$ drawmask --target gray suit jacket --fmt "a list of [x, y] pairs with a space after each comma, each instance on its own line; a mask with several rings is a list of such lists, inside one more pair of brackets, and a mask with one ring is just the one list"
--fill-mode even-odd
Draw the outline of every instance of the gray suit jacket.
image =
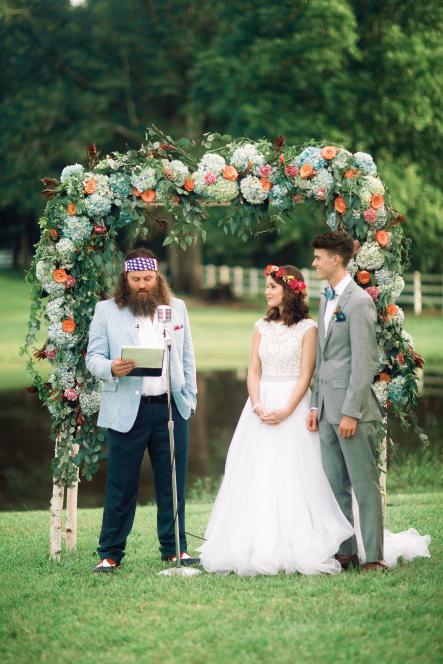
[[370, 296], [352, 280], [338, 299], [337, 305], [345, 316], [345, 320], [337, 321], [334, 315], [329, 324], [326, 338], [324, 327], [325, 297], [321, 296], [319, 320], [316, 366], [312, 388], [311, 407], [318, 407], [318, 420], [324, 415], [330, 424], [339, 424], [343, 415], [348, 415], [360, 421], [382, 420], [384, 413], [372, 389], [373, 378], [377, 372], [376, 308]]
[[[139, 345], [136, 319], [128, 308], [119, 309], [113, 299], [97, 302], [89, 333], [89, 341], [86, 358], [86, 366], [93, 375], [103, 380], [101, 402], [98, 420], [98, 426], [126, 432], [132, 428], [138, 412], [140, 404], [143, 377], [126, 376], [119, 378], [112, 377], [111, 368], [112, 360], [120, 357], [122, 345]], [[195, 359], [190, 327], [185, 302], [174, 297], [172, 301], [171, 346], [171, 383], [173, 398], [178, 410], [184, 419], [188, 419], [196, 407], [196, 396], [197, 392]]]

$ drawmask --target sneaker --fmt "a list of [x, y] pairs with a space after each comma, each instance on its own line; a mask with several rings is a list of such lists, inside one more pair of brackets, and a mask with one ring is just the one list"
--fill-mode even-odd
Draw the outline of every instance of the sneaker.
[[[186, 552], [181, 552], [180, 556], [180, 560], [182, 565], [191, 565], [200, 563], [200, 558], [196, 557], [192, 557]], [[168, 556], [161, 556], [161, 560], [165, 562], [176, 562], [176, 555], [173, 554]]]
[[113, 572], [117, 568], [121, 566], [121, 563], [114, 560], [110, 558], [105, 558], [100, 561], [100, 563], [95, 567], [94, 572], [97, 573], [106, 573]]

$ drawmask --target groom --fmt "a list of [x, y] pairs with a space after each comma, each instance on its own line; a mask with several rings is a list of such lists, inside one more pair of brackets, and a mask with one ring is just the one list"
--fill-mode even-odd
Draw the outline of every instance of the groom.
[[115, 298], [97, 303], [90, 329], [86, 363], [88, 370], [103, 381], [98, 426], [108, 428], [109, 449], [108, 470], [104, 511], [98, 551], [101, 561], [96, 567], [95, 572], [109, 572], [120, 566], [120, 562], [125, 554], [126, 540], [132, 528], [136, 507], [140, 470], [145, 450], [148, 450], [153, 470], [157, 508], [157, 529], [162, 560], [175, 561], [174, 519], [171, 480], [171, 466], [168, 427], [167, 385], [165, 371], [160, 377], [131, 375], [135, 365], [132, 361], [120, 359], [122, 346], [157, 346], [164, 343], [157, 315], [158, 305], [170, 305], [172, 309], [171, 334], [171, 387], [172, 391], [181, 557], [184, 565], [194, 561], [186, 552], [185, 515], [185, 487], [189, 442], [189, 418], [196, 406], [196, 371], [191, 333], [185, 303], [172, 296], [165, 279], [158, 270], [158, 261], [151, 251], [142, 248], [131, 251], [127, 256], [116, 287]]
[[[382, 412], [371, 386], [377, 370], [376, 309], [371, 297], [355, 283], [347, 271], [347, 266], [354, 253], [354, 240], [343, 231], [322, 233], [313, 240], [314, 256], [313, 265], [320, 279], [326, 279], [329, 283], [321, 299], [320, 305], [316, 368], [312, 391], [311, 407], [307, 422], [309, 431], [319, 431], [324, 469], [336, 498], [346, 518], [353, 524], [351, 488], [354, 492], [359, 508], [362, 538], [366, 554], [365, 570], [383, 570], [387, 568], [383, 560], [383, 516], [376, 455], [376, 422], [382, 419]], [[336, 556], [343, 569], [358, 566], [357, 545], [355, 536], [342, 543]]]

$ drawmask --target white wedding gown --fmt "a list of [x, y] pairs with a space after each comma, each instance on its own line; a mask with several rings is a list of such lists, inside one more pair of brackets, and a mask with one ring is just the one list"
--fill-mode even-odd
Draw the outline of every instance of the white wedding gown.
[[[311, 402], [309, 389], [291, 416], [277, 426], [267, 425], [254, 413], [249, 398], [244, 408], [235, 431], [227, 457], [224, 478], [214, 505], [205, 536], [206, 542], [199, 548], [202, 565], [207, 572], [225, 573], [234, 572], [239, 575], [276, 574], [281, 571], [288, 573], [298, 572], [306, 575], [323, 573], [338, 574], [342, 569], [334, 557], [342, 541], [350, 537], [355, 531], [342, 513], [330, 487], [322, 466], [319, 435], [308, 431], [305, 424]], [[262, 319], [255, 323], [260, 333], [259, 355], [262, 367], [260, 387], [260, 403], [267, 412], [286, 406], [300, 372], [303, 334], [317, 323], [307, 318], [292, 327]], [[409, 558], [419, 555], [429, 555], [426, 539], [417, 534], [417, 544], [409, 547]], [[401, 555], [400, 549], [395, 556]]]

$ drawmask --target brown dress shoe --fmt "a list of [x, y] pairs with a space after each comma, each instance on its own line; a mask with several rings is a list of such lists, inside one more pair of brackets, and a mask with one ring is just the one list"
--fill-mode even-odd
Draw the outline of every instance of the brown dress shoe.
[[385, 562], [383, 561], [374, 561], [372, 562], [368, 562], [363, 565], [362, 570], [363, 572], [371, 571], [384, 572], [388, 570], [388, 568]]
[[359, 559], [357, 554], [348, 555], [344, 554], [336, 554], [335, 557], [341, 565], [343, 571], [348, 571], [351, 569], [359, 569], [360, 565]]

